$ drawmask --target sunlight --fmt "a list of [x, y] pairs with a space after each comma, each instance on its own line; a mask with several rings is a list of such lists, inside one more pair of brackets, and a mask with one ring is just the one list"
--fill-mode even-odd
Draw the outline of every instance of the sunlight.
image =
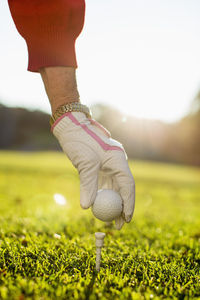
[[[134, 116], [138, 118], [158, 119], [169, 122], [176, 121], [185, 115], [191, 102], [199, 87], [200, 68], [196, 67], [200, 64], [200, 42], [198, 30], [200, 21], [197, 5], [192, 1], [180, 6], [183, 10], [181, 16], [178, 3], [154, 2], [155, 6], [147, 2], [145, 8], [141, 2], [128, 1], [126, 6], [121, 6], [120, 2], [115, 4], [115, 11], [111, 12], [112, 22], [110, 22], [110, 14], [105, 14], [103, 24], [101, 13], [105, 13], [105, 6], [111, 9], [113, 0], [103, 5], [101, 1], [95, 3], [90, 0], [87, 5], [86, 23], [83, 31], [77, 41], [76, 49], [78, 62], [77, 77], [79, 92], [83, 103], [89, 106], [101, 101], [118, 109], [124, 114]], [[7, 3], [3, 1], [0, 5], [0, 13], [5, 25], [2, 29], [0, 40], [2, 42], [1, 53], [2, 60], [1, 65], [1, 102], [6, 105], [27, 107], [32, 109], [37, 108], [50, 113], [50, 106], [40, 76], [26, 71], [28, 56], [24, 40], [20, 37], [12, 21]], [[122, 16], [122, 25], [119, 21], [119, 15]], [[13, 44], [15, 48], [15, 55], [13, 55]], [[177, 13], [180, 19], [177, 23]]]

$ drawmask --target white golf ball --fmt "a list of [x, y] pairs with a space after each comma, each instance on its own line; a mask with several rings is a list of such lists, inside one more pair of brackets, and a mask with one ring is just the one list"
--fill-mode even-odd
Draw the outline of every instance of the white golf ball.
[[122, 200], [119, 194], [116, 192], [112, 190], [106, 189], [102, 189], [97, 192], [97, 196], [92, 207], [92, 211], [95, 217], [102, 221], [107, 222], [113, 221], [115, 218], [119, 217], [122, 211]]

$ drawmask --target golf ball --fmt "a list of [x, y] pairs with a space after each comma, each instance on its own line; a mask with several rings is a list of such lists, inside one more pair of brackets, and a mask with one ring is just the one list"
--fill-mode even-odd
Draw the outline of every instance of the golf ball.
[[115, 218], [119, 217], [122, 211], [122, 200], [119, 194], [116, 192], [112, 190], [106, 189], [102, 189], [97, 192], [97, 196], [92, 207], [92, 211], [94, 216], [98, 219], [105, 222], [109, 222], [114, 220]]

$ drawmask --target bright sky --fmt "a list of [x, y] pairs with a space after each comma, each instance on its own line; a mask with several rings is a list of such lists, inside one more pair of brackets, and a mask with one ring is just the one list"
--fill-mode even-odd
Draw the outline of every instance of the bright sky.
[[[77, 42], [77, 55], [78, 61], [77, 80], [82, 103], [89, 105], [99, 102], [105, 104], [113, 105], [124, 113], [131, 114], [137, 117], [155, 118], [167, 121], [175, 121], [182, 117], [186, 112], [192, 100], [200, 87], [200, 0], [194, 0], [90, 0], [86, 0], [86, 16], [84, 29]], [[13, 23], [6, 0], [0, 0], [0, 24], [1, 28], [0, 39], [0, 100], [7, 105], [14, 105], [40, 109], [50, 113], [50, 107], [39, 75], [27, 71], [27, 64], [28, 56], [25, 42], [18, 34]]]

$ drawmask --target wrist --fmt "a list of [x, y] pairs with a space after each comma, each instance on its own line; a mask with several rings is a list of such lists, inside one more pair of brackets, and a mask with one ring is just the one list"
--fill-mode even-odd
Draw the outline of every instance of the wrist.
[[85, 105], [84, 105], [79, 102], [71, 102], [64, 105], [58, 107], [54, 114], [50, 117], [50, 123], [51, 127], [60, 117], [66, 113], [71, 112], [81, 112], [85, 113], [86, 117], [91, 119], [92, 118], [90, 109]]

